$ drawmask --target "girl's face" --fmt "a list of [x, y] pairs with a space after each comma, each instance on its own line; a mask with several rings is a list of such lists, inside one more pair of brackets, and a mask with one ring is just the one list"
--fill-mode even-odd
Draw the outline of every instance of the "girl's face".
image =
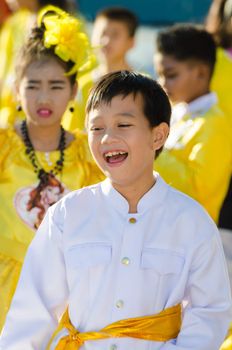
[[65, 70], [57, 61], [51, 58], [46, 60], [41, 60], [33, 62], [28, 66], [21, 81], [18, 86], [18, 98], [26, 115], [28, 122], [40, 126], [47, 126], [55, 124], [60, 124], [63, 115], [67, 107], [69, 101], [75, 96], [76, 90], [76, 84], [73, 88], [70, 83], [69, 77], [65, 76]]

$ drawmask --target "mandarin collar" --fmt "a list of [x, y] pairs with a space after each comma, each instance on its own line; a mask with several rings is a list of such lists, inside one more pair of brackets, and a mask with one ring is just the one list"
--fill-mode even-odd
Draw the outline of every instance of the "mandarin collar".
[[[168, 191], [169, 186], [166, 183], [156, 171], [153, 176], [156, 178], [156, 182], [149, 191], [145, 193], [141, 199], [140, 199], [137, 207], [137, 211], [136, 215], [141, 214], [148, 210], [152, 207], [154, 208], [159, 206], [163, 203]], [[113, 206], [116, 210], [123, 214], [134, 215], [129, 213], [129, 205], [127, 201], [112, 185], [108, 178], [101, 183], [101, 190], [103, 194], [105, 199], [108, 203], [109, 206]]]
[[193, 119], [198, 116], [203, 114], [206, 112], [214, 105], [218, 102], [218, 99], [216, 93], [212, 92], [199, 97], [188, 104], [186, 103], [179, 103], [173, 106], [172, 111], [171, 125], [172, 124], [174, 124], [180, 120], [185, 116], [187, 115]]

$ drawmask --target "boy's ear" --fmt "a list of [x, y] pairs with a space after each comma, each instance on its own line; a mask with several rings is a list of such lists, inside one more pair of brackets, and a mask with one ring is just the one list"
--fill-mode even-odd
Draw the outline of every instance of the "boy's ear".
[[202, 79], [208, 81], [210, 75], [210, 71], [208, 65], [207, 65], [203, 63], [202, 63], [197, 66], [198, 78], [202, 80]]
[[169, 134], [169, 127], [167, 123], [163, 122], [157, 126], [153, 128], [153, 146], [154, 150], [158, 150], [159, 149], [163, 146], [166, 141], [167, 138]]

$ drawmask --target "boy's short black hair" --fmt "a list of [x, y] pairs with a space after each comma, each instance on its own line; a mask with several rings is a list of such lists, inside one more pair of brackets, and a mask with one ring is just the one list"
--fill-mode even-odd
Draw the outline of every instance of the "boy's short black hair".
[[213, 38], [211, 34], [206, 31], [203, 27], [198, 26], [189, 24], [190, 25], [175, 25], [164, 30], [158, 33], [156, 43], [157, 51], [162, 54], [171, 56], [180, 61], [196, 60], [197, 61], [202, 62], [209, 66], [210, 70], [210, 75], [212, 75], [214, 68], [216, 60], [216, 46]]
[[[110, 104], [113, 98], [119, 95], [123, 96], [123, 98], [131, 94], [135, 97], [139, 94], [143, 97], [143, 104], [144, 114], [148, 121], [151, 128], [155, 127], [164, 122], [170, 125], [171, 110], [171, 106], [167, 95], [161, 86], [154, 80], [144, 75], [134, 72], [124, 70], [107, 74], [98, 80], [90, 92], [86, 107], [87, 117], [90, 111], [96, 108], [102, 103]], [[156, 151], [156, 158], [162, 150], [162, 148]]]
[[106, 18], [110, 20], [117, 21], [124, 23], [127, 26], [129, 34], [130, 37], [134, 37], [136, 30], [138, 26], [138, 20], [135, 14], [131, 11], [126, 8], [122, 7], [107, 7], [97, 13], [96, 18], [102, 17]]

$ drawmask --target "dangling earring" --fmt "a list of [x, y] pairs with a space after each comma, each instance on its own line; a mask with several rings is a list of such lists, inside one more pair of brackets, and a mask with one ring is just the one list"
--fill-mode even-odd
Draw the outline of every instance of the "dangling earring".
[[18, 112], [22, 111], [22, 109], [21, 105], [18, 105], [16, 108], [16, 109]]
[[74, 111], [74, 107], [70, 107], [69, 110], [72, 114]]

